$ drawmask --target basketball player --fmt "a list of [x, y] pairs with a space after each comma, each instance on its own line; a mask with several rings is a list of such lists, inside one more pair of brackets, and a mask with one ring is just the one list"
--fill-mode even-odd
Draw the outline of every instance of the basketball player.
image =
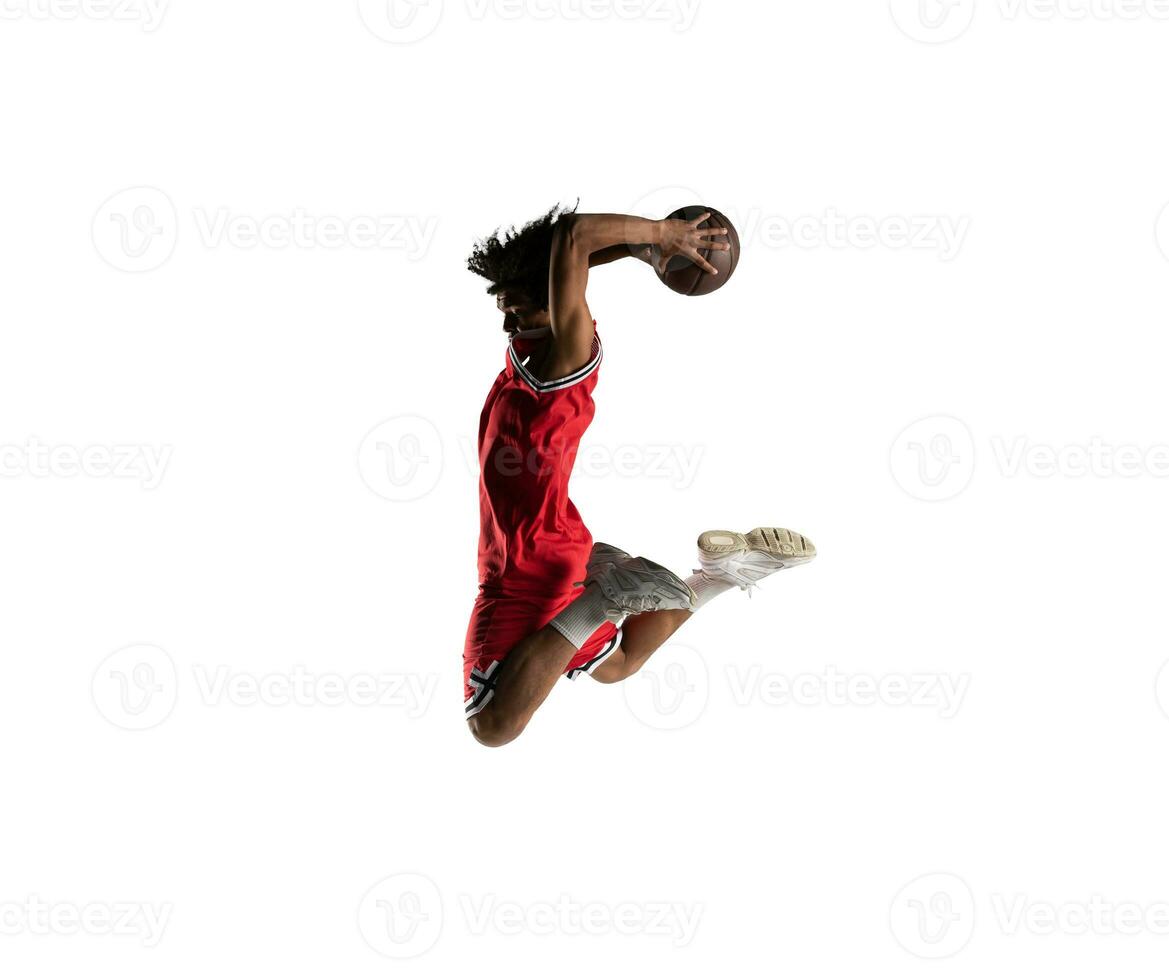
[[509, 339], [506, 364], [489, 392], [480, 420], [479, 439], [481, 531], [478, 556], [480, 591], [471, 616], [464, 648], [465, 712], [471, 732], [484, 746], [502, 746], [518, 737], [561, 675], [575, 678], [584, 672], [607, 684], [627, 679], [702, 605], [731, 588], [747, 589], [777, 570], [812, 560], [816, 550], [803, 536], [777, 528], [758, 528], [746, 534], [710, 530], [699, 537], [700, 571], [684, 581], [661, 565], [594, 541], [566, 491], [581, 437], [592, 419], [602, 347], [585, 298], [589, 268], [629, 256], [665, 264], [678, 255], [717, 275], [702, 251], [729, 249], [724, 228], [699, 228], [709, 215], [691, 221], [642, 219], [625, 215], [575, 213], [556, 208], [522, 228], [479, 241], [467, 265], [489, 281]]

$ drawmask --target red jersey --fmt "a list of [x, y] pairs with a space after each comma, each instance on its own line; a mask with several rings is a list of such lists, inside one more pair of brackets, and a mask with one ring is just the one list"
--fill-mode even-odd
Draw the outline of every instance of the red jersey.
[[[565, 378], [541, 382], [525, 365], [541, 337], [518, 335], [509, 345], [506, 364], [489, 393], [480, 420], [479, 438], [481, 530], [478, 559], [481, 590], [472, 610], [464, 647], [464, 712], [469, 718], [491, 702], [501, 663], [518, 642], [546, 625], [579, 594], [593, 539], [568, 495], [568, 483], [582, 436], [594, 417], [593, 391], [603, 350], [595, 335], [589, 363]], [[621, 644], [621, 631], [608, 621], [595, 632], [564, 669], [570, 679], [596, 670]]]
[[573, 591], [574, 583], [582, 581], [593, 540], [567, 490], [581, 438], [594, 416], [593, 392], [603, 351], [595, 334], [589, 363], [564, 378], [548, 381], [537, 379], [525, 364], [546, 333], [537, 336], [519, 334], [509, 343], [506, 364], [488, 394], [480, 419], [479, 438], [481, 532], [478, 555], [479, 582], [485, 596], [550, 597]]

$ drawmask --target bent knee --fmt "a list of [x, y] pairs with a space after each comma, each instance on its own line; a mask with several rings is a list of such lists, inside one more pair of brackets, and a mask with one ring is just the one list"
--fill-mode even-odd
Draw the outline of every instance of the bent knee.
[[633, 662], [628, 657], [622, 656], [608, 659], [591, 672], [590, 676], [595, 680], [604, 684], [614, 684], [625, 680], [637, 673], [644, 664], [644, 660]]
[[525, 726], [523, 722], [487, 709], [467, 719], [467, 723], [472, 736], [482, 745], [489, 747], [501, 747], [515, 740], [523, 731]]

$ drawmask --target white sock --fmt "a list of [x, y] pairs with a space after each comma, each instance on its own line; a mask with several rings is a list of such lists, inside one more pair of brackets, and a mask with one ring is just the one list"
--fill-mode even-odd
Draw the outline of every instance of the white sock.
[[734, 583], [723, 579], [713, 578], [703, 571], [699, 571], [689, 577], [685, 581], [693, 590], [697, 598], [694, 608], [696, 612], [714, 598], [735, 587]]
[[607, 603], [602, 592], [596, 584], [592, 584], [579, 596], [547, 624], [555, 629], [579, 651], [599, 628], [609, 621], [605, 611]]

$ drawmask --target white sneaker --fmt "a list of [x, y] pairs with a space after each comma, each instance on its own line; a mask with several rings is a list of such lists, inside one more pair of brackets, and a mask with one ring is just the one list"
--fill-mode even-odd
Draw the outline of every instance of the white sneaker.
[[607, 601], [606, 616], [615, 622], [628, 615], [667, 609], [692, 609], [698, 599], [693, 591], [681, 578], [662, 566], [642, 557], [635, 558], [613, 546], [598, 542], [594, 546], [587, 568], [585, 585], [596, 584]]
[[782, 528], [765, 527], [753, 529], [745, 534], [721, 530], [706, 531], [698, 537], [700, 571], [710, 578], [726, 582], [750, 593], [760, 580], [780, 570], [809, 562], [817, 555], [814, 545], [802, 535]]

